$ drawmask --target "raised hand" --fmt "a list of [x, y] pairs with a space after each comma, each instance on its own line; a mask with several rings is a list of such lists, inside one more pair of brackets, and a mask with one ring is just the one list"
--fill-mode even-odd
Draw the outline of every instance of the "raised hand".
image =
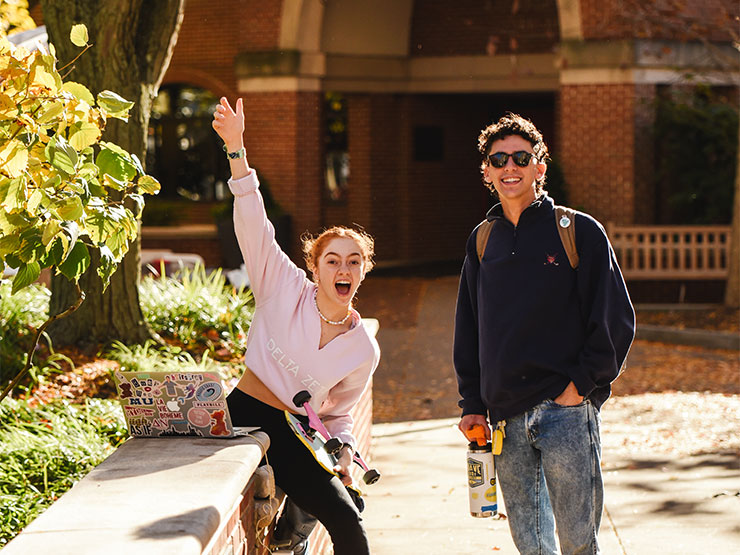
[[[226, 98], [222, 97], [219, 104], [216, 108], [212, 124], [213, 128], [225, 144], [228, 153], [233, 153], [238, 152], [244, 147], [243, 136], [245, 128], [245, 122], [243, 108], [243, 102], [240, 97], [236, 102], [235, 111], [231, 106]], [[247, 175], [250, 171], [246, 156], [242, 156], [229, 160], [232, 176], [235, 179], [239, 179]]]
[[222, 96], [214, 114], [214, 118], [212, 123], [212, 127], [224, 142], [227, 147], [229, 152], [235, 152], [243, 147], [243, 135], [245, 128], [243, 106], [243, 102], [240, 97], [236, 102], [234, 111], [226, 98]]

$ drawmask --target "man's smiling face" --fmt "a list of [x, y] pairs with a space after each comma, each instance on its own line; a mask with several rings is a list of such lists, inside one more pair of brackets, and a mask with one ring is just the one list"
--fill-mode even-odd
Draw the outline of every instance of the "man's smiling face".
[[[502, 202], [517, 201], [531, 203], [536, 199], [536, 181], [544, 176], [546, 169], [546, 164], [539, 162], [534, 156], [526, 167], [521, 167], [515, 164], [513, 158], [509, 157], [503, 168], [497, 168], [488, 163], [484, 171], [486, 179], [492, 183]], [[529, 141], [518, 135], [509, 135], [492, 143], [488, 154], [500, 152], [511, 154], [518, 151], [525, 151], [533, 154], [533, 148]]]

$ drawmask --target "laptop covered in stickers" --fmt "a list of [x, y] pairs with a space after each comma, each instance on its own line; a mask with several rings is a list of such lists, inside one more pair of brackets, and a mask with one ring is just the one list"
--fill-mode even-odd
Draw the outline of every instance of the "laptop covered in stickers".
[[169, 437], [184, 436], [210, 438], [228, 438], [245, 435], [258, 428], [235, 428], [232, 424], [226, 402], [226, 391], [219, 375], [207, 372], [183, 372], [161, 371], [147, 372], [115, 371], [114, 380], [130, 434], [134, 437]]

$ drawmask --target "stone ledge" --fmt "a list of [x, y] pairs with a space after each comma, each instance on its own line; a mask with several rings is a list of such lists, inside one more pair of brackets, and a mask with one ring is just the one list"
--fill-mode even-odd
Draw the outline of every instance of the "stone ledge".
[[252, 476], [269, 444], [268, 435], [258, 431], [249, 436], [230, 439], [168, 438], [135, 438], [127, 441], [64, 495], [3, 549], [3, 555], [46, 553], [78, 555], [121, 554], [152, 555], [209, 553], [220, 536], [230, 534], [225, 525], [241, 502]]
[[642, 340], [693, 346], [698, 346], [708, 348], [719, 349], [740, 350], [740, 334], [726, 332], [692, 329], [679, 329], [665, 326], [647, 325], [638, 325], [636, 332], [636, 339]]

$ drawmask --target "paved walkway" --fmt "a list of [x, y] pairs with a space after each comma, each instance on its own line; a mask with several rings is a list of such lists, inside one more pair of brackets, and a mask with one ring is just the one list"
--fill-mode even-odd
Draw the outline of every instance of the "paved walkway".
[[[384, 358], [376, 376], [375, 387], [379, 394], [389, 396], [400, 390], [397, 402], [407, 408], [408, 421], [373, 425], [373, 464], [384, 474], [377, 484], [365, 488], [368, 502], [364, 517], [369, 533], [373, 553], [380, 555], [414, 554], [443, 554], [516, 553], [505, 520], [477, 519], [469, 516], [466, 475], [465, 441], [456, 428], [457, 418], [423, 420], [425, 405], [443, 403], [446, 407], [456, 399], [455, 385], [450, 383], [451, 364], [449, 357], [456, 278], [435, 278], [423, 290], [410, 325], [381, 326], [378, 336]], [[604, 446], [605, 509], [599, 540], [605, 555], [670, 554], [719, 554], [740, 553], [740, 458], [735, 454], [713, 454], [675, 459], [664, 456], [625, 457], [622, 453]], [[424, 371], [440, 393], [426, 398], [414, 398], [414, 388], [407, 385], [423, 378]], [[602, 434], [609, 434], [610, 421], [606, 417]], [[397, 310], [411, 310], [399, 303]], [[505, 500], [498, 498], [505, 514]]]
[[[478, 554], [494, 552], [516, 554], [506, 520], [480, 519], [469, 516], [466, 475], [465, 444], [456, 427], [457, 419], [421, 421], [374, 425], [373, 465], [383, 472], [380, 482], [366, 488], [367, 506], [364, 516], [374, 555], [415, 554]], [[740, 553], [740, 468], [736, 455], [709, 455], [678, 460], [660, 458], [623, 460], [604, 451], [605, 508], [599, 540], [604, 555], [670, 554], [691, 555]]]

